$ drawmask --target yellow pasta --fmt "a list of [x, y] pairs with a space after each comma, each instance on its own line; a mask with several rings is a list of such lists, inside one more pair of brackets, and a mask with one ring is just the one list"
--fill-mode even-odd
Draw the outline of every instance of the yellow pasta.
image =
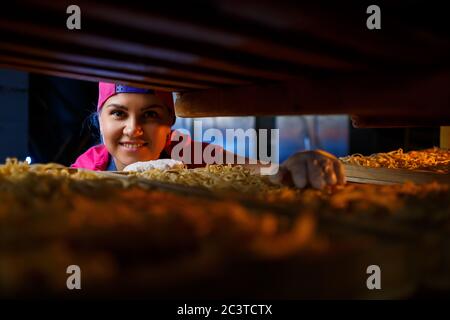
[[[308, 248], [316, 240], [315, 217], [299, 213], [291, 217], [292, 223], [284, 223], [285, 219], [269, 209], [249, 208], [232, 199], [221, 200], [196, 197], [148, 188], [140, 188], [137, 177], [105, 177], [100, 173], [69, 169], [56, 165], [30, 165], [9, 158], [7, 163], [0, 166], [0, 231], [2, 238], [0, 253], [0, 297], [19, 296], [24, 290], [33, 289], [67, 293], [65, 271], [68, 265], [76, 263], [83, 267], [83, 280], [90, 284], [83, 290], [103, 289], [102, 294], [110, 292], [111, 285], [116, 285], [122, 276], [127, 281], [134, 277], [151, 292], [159, 292], [157, 285], [162, 282], [165, 289], [173, 280], [176, 289], [178, 281], [192, 281], [186, 270], [202, 275], [209, 270], [215, 272], [223, 260], [251, 257], [261, 259], [268, 259], [299, 254]], [[227, 175], [227, 179], [243, 179], [245, 175], [241, 170], [209, 168]], [[220, 179], [204, 174], [210, 186], [214, 186]], [[142, 268], [147, 276], [142, 279], [135, 273]], [[182, 171], [178, 174], [189, 180], [189, 171]], [[167, 172], [168, 176], [177, 180], [178, 173]], [[37, 274], [40, 286], [30, 281]]]
[[[321, 190], [298, 190], [272, 185], [266, 178], [254, 174], [242, 167], [212, 165], [205, 168], [193, 169], [152, 170], [123, 177], [67, 168], [57, 164], [31, 165], [11, 159], [0, 167], [0, 229], [2, 245], [0, 251], [0, 297], [15, 297], [31, 293], [40, 296], [42, 290], [56, 295], [66, 293], [67, 266], [76, 263], [83, 267], [84, 294], [120, 292], [122, 288], [130, 288], [130, 282], [150, 292], [176, 293], [180, 286], [191, 283], [194, 290], [199, 281], [235, 268], [253, 266], [250, 270], [257, 270], [269, 260], [271, 270], [276, 271], [277, 261], [281, 262], [281, 272], [285, 271], [286, 262], [297, 263], [307, 262], [310, 253], [315, 259], [321, 254], [338, 255], [332, 244], [339, 242], [339, 227], [336, 235], [329, 236], [332, 225], [322, 227], [322, 217], [329, 215], [343, 215], [362, 216], [366, 222], [373, 216], [391, 217], [414, 224], [450, 226], [450, 197], [449, 186], [436, 183], [420, 185], [408, 184], [387, 186], [349, 185]], [[255, 207], [232, 197], [206, 198], [142, 187], [138, 183], [144, 178], [166, 182], [205, 187], [218, 192], [232, 190], [252, 194], [267, 202], [276, 202], [280, 207], [265, 205]], [[289, 216], [277, 210], [289, 207]], [[347, 227], [344, 232], [353, 237], [352, 229]], [[342, 243], [335, 247], [342, 249]]]
[[280, 187], [273, 184], [269, 181], [267, 177], [255, 174], [249, 170], [241, 166], [221, 165], [209, 165], [205, 167], [193, 169], [179, 168], [167, 170], [152, 169], [141, 173], [134, 173], [138, 176], [153, 180], [182, 184], [190, 186], [204, 187], [208, 189], [224, 191], [235, 191], [249, 193], [259, 193], [279, 189]]
[[419, 170], [423, 170], [432, 171], [438, 173], [450, 173], [450, 151], [445, 149], [435, 147], [433, 148], [417, 151], [404, 152], [402, 148], [385, 153], [378, 153], [368, 156], [364, 156], [361, 154], [355, 154], [345, 157], [339, 158], [343, 163], [374, 168], [379, 168], [381, 167], [398, 169]]
[[96, 179], [105, 178], [101, 175], [93, 171], [85, 170], [80, 170], [66, 167], [60, 164], [55, 163], [39, 164], [33, 164], [31, 165], [26, 162], [19, 161], [15, 158], [7, 158], [5, 164], [0, 166], [0, 177], [2, 176], [9, 179], [19, 179], [26, 175], [30, 174], [43, 175], [49, 175], [57, 177], [69, 177], [73, 179]]

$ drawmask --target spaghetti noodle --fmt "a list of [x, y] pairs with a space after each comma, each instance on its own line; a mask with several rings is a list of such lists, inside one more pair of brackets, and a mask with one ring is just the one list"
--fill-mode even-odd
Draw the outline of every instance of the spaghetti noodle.
[[380, 168], [380, 167], [397, 169], [420, 170], [430, 171], [438, 173], [450, 173], [450, 151], [435, 147], [433, 148], [417, 151], [404, 152], [402, 148], [385, 153], [378, 153], [368, 156], [364, 156], [361, 154], [355, 154], [345, 157], [339, 158], [343, 163], [374, 168]]

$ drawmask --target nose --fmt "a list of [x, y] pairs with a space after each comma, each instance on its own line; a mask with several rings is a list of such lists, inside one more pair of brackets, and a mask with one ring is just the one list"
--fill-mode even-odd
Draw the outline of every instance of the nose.
[[123, 132], [124, 134], [125, 135], [129, 137], [137, 137], [143, 135], [143, 130], [136, 119], [131, 118], [127, 123], [125, 127]]

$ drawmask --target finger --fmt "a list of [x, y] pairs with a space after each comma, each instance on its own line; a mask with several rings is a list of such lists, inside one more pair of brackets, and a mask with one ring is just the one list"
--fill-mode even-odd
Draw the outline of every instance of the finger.
[[333, 163], [334, 169], [337, 179], [337, 184], [343, 185], [346, 182], [344, 168], [342, 164], [339, 160], [335, 160]]
[[308, 181], [307, 171], [306, 162], [304, 161], [300, 161], [293, 165], [289, 168], [290, 170], [291, 176], [295, 186], [298, 188], [303, 188], [307, 185]]
[[318, 149], [319, 150], [310, 151], [311, 156], [314, 157], [318, 157], [330, 159], [336, 159], [336, 157], [332, 154], [324, 150]]
[[324, 173], [317, 159], [307, 159], [306, 164], [307, 162], [307, 171], [308, 179], [312, 186], [317, 189], [321, 189], [325, 187]]
[[326, 184], [331, 185], [335, 185], [337, 182], [337, 177], [335, 173], [333, 161], [328, 159], [326, 162], [324, 167], [323, 170], [325, 174], [325, 180]]
[[278, 171], [276, 174], [272, 175], [269, 176], [269, 179], [272, 183], [277, 184], [283, 184], [283, 182], [287, 173], [286, 167], [280, 166]]
[[271, 183], [276, 184], [281, 184], [282, 178], [281, 167], [280, 169], [276, 174], [272, 175], [271, 175], [268, 177]]

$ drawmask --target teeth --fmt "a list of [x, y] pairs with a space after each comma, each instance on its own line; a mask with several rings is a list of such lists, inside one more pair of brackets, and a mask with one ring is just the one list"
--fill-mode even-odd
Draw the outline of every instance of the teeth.
[[143, 144], [123, 144], [124, 147], [129, 148], [138, 148], [143, 146]]

